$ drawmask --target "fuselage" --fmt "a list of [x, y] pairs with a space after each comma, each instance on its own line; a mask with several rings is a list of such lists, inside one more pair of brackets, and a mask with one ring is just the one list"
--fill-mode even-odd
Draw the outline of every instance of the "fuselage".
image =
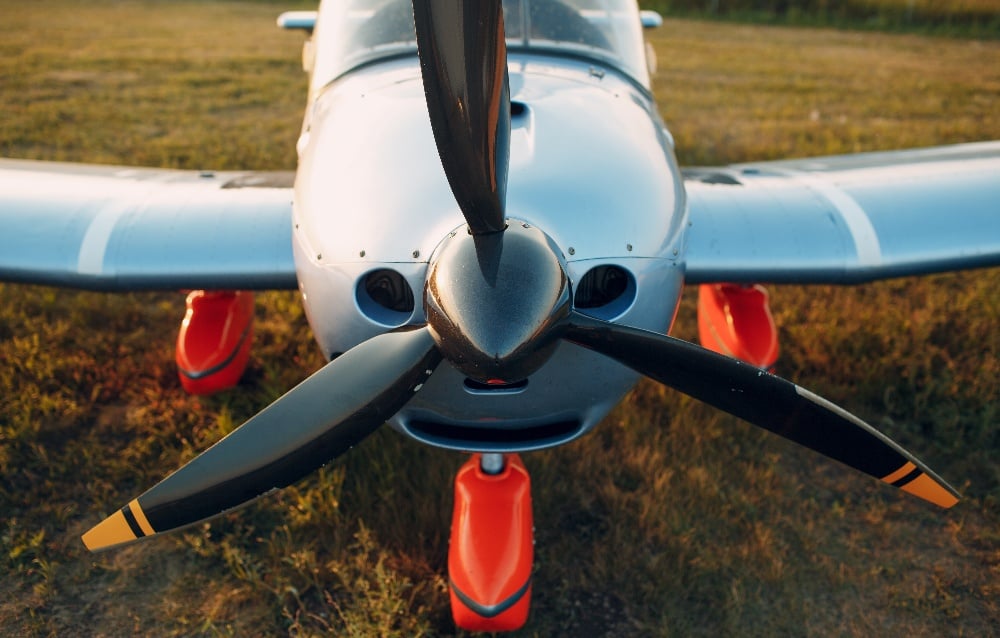
[[[384, 331], [425, 323], [423, 297], [428, 270], [440, 245], [453, 232], [464, 230], [465, 221], [450, 190], [433, 141], [416, 50], [396, 50], [384, 56], [369, 55], [354, 67], [323, 56], [343, 55], [343, 44], [334, 38], [344, 25], [323, 24], [324, 11], [309, 50], [315, 57], [309, 103], [299, 144], [299, 167], [295, 185], [294, 248], [298, 278], [309, 322], [324, 353], [331, 358]], [[647, 86], [649, 81], [597, 51], [509, 45], [508, 68], [511, 97], [511, 141], [506, 213], [511, 223], [527, 224], [546, 233], [564, 257], [576, 309], [603, 319], [660, 332], [669, 329], [683, 285], [683, 232], [686, 222], [683, 185], [671, 145]], [[639, 375], [605, 357], [564, 342], [546, 364], [526, 379], [494, 386], [473, 381], [444, 362], [409, 403], [390, 420], [395, 427], [424, 442], [448, 448], [476, 451], [521, 451], [565, 443], [592, 428], [635, 383]], [[315, 69], [334, 68], [333, 77], [327, 78]]]

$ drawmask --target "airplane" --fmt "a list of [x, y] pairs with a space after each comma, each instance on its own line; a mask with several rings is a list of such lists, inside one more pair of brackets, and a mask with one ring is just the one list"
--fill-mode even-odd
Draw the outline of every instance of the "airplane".
[[[311, 81], [294, 182], [281, 174], [192, 172], [3, 160], [0, 164], [0, 279], [102, 290], [192, 289], [177, 348], [178, 373], [186, 390], [202, 394], [234, 386], [250, 354], [252, 289], [298, 288], [316, 339], [331, 362], [202, 454], [98, 524], [83, 537], [88, 549], [100, 550], [197, 523], [291, 483], [346, 452], [385, 422], [422, 443], [474, 454], [456, 476], [448, 575], [453, 615], [463, 629], [495, 631], [522, 627], [528, 615], [533, 554], [530, 478], [518, 454], [567, 443], [590, 431], [643, 374], [944, 508], [956, 504], [958, 493], [922, 463], [858, 417], [771, 373], [778, 346], [762, 282], [845, 283], [1000, 264], [1000, 143], [682, 170], [651, 96], [641, 28], [659, 20], [627, 0], [479, 2], [354, 0], [283, 15], [280, 24], [309, 33], [302, 57]], [[684, 284], [699, 285], [700, 347], [667, 336]]]

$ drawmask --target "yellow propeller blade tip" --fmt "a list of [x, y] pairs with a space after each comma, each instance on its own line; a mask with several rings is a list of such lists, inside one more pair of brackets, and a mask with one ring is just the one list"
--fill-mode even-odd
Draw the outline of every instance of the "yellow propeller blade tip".
[[935, 504], [943, 508], [950, 508], [956, 504], [959, 499], [954, 495], [936, 482], [929, 475], [922, 474], [909, 483], [901, 487], [902, 490]]
[[938, 482], [933, 478], [917, 468], [913, 462], [907, 461], [904, 465], [890, 474], [882, 478], [884, 482], [897, 487], [913, 495], [947, 509], [953, 506], [958, 502], [959, 498], [953, 491]]
[[82, 540], [89, 551], [96, 551], [136, 540], [137, 536], [131, 529], [123, 513], [119, 510], [106, 518], [83, 535]]

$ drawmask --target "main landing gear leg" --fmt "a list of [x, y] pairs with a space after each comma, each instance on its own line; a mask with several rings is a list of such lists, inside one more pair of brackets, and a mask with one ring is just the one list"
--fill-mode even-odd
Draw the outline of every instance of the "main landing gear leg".
[[515, 630], [523, 626], [527, 618], [530, 602], [533, 555], [533, 527], [529, 474], [517, 454], [474, 454], [459, 470], [455, 480], [455, 499], [448, 561], [450, 598], [453, 617], [457, 626], [465, 630], [494, 632]]
[[186, 311], [178, 337], [175, 355], [180, 380], [183, 387], [188, 393], [200, 395], [209, 394], [234, 387], [238, 382], [248, 364], [253, 333], [254, 295], [248, 291], [208, 291], [196, 290], [189, 294], [186, 301]]

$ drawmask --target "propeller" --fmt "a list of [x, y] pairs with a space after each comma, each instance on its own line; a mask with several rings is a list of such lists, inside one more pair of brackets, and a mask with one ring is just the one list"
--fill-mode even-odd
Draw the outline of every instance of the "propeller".
[[416, 39], [431, 125], [444, 170], [454, 195], [473, 235], [501, 232], [505, 227], [505, 200], [510, 138], [510, 102], [502, 5], [501, 0], [413, 0]]
[[405, 405], [443, 359], [468, 376], [482, 382], [523, 380], [547, 362], [561, 339], [592, 349], [668, 386], [943, 507], [954, 506], [959, 495], [916, 458], [863, 421], [822, 398], [772, 374], [669, 336], [606, 322], [573, 311], [565, 259], [556, 244], [541, 230], [505, 217], [505, 198], [509, 145], [509, 101], [501, 1], [413, 0], [417, 41], [431, 123], [446, 175], [471, 232], [454, 232], [442, 242], [430, 267], [424, 297], [428, 325], [384, 334], [365, 341], [334, 360], [204, 452], [86, 533], [82, 540], [90, 550], [103, 549], [193, 524], [247, 503], [268, 492], [289, 485], [349, 450]]
[[911, 454], [861, 419], [821, 397], [786, 380], [738, 360], [718, 354], [691, 343], [660, 334], [606, 322], [574, 312], [563, 327], [564, 339], [604, 354], [661, 383], [867, 474], [945, 508], [951, 507], [959, 499], [956, 491]]
[[295, 482], [345, 452], [367, 436], [403, 406], [437, 366], [441, 358], [427, 327], [415, 330], [382, 334], [358, 345], [320, 369], [220, 441], [86, 533], [82, 539], [89, 550], [103, 549], [192, 524], [250, 502], [266, 493]]

